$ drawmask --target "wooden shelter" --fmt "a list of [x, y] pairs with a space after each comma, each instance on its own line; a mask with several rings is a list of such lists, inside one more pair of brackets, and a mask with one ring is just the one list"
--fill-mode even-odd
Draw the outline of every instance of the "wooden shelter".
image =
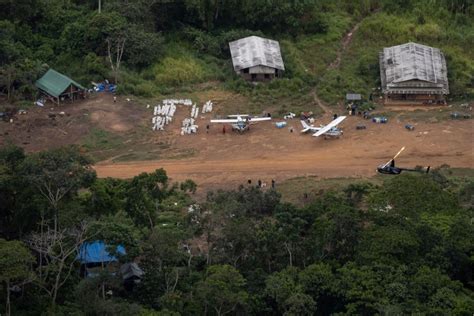
[[42, 77], [35, 82], [35, 85], [41, 92], [46, 98], [59, 105], [62, 102], [67, 101], [71, 102], [79, 98], [84, 98], [85, 94], [85, 88], [75, 81], [64, 75], [50, 68]]
[[245, 79], [251, 81], [268, 81], [276, 77], [281, 76], [285, 69], [281, 55], [279, 43], [276, 41], [256, 36], [252, 36], [234, 41], [229, 43], [234, 69], [236, 73], [240, 75]]
[[445, 104], [445, 97], [449, 92], [449, 88], [447, 76], [447, 68], [445, 58], [443, 54], [439, 49], [411, 42], [401, 45], [385, 48], [379, 55], [380, 70], [382, 89], [385, 99], [385, 103], [400, 103]]

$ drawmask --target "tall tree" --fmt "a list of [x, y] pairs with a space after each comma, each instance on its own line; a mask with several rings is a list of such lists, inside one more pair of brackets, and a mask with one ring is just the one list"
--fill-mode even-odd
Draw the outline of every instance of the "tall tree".
[[6, 295], [6, 305], [5, 310], [7, 316], [11, 316], [11, 300], [10, 295], [12, 287], [16, 285], [31, 281], [34, 278], [31, 270], [31, 266], [34, 260], [33, 257], [25, 245], [19, 241], [7, 241], [3, 239], [0, 239], [0, 283], [2, 283], [5, 289]]
[[[135, 222], [138, 225], [148, 226], [150, 229], [154, 227], [158, 213], [160, 209], [160, 204], [163, 200], [171, 192], [168, 192], [168, 178], [165, 171], [163, 169], [159, 169], [152, 173], [143, 173], [133, 178], [126, 191], [126, 210], [130, 216]], [[170, 189], [172, 192], [173, 188]]]
[[55, 306], [59, 291], [66, 283], [70, 278], [73, 270], [75, 259], [80, 247], [88, 238], [92, 238], [94, 236], [88, 235], [88, 231], [90, 224], [86, 222], [82, 222], [75, 226], [57, 231], [49, 227], [39, 233], [32, 233], [26, 240], [29, 247], [37, 253], [43, 259], [38, 267], [38, 279], [36, 280], [39, 287], [45, 291], [50, 298], [51, 306]]
[[114, 82], [118, 84], [119, 73], [123, 55], [125, 48], [126, 38], [125, 34], [121, 33], [117, 33], [112, 36], [106, 39], [107, 47], [107, 54], [110, 65], [114, 78]]
[[204, 314], [209, 313], [209, 309], [213, 310], [218, 316], [224, 315], [235, 311], [238, 306], [243, 306], [247, 303], [248, 295], [244, 287], [246, 282], [242, 275], [234, 268], [228, 265], [216, 265], [208, 267], [207, 271], [207, 275], [205, 279], [196, 286], [196, 296], [204, 305]]
[[91, 167], [91, 161], [80, 153], [77, 147], [65, 147], [30, 155], [27, 157], [21, 167], [21, 173], [27, 182], [31, 183], [48, 202], [53, 212], [53, 220], [54, 232], [59, 232], [59, 215], [60, 203], [66, 195], [75, 193], [80, 188], [88, 187], [96, 178], [96, 173]]

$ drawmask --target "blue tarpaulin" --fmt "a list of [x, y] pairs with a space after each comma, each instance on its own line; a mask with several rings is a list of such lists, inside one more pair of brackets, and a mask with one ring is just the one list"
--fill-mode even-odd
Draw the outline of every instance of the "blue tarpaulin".
[[[94, 241], [96, 242], [86, 243], [82, 244], [76, 257], [76, 260], [80, 261], [82, 264], [93, 263], [111, 262], [118, 261], [118, 259], [107, 251], [107, 245], [102, 241]], [[126, 255], [125, 249], [122, 245], [116, 247], [115, 253], [119, 255]]]
[[288, 124], [285, 122], [276, 122], [275, 124], [277, 128], [283, 128]]
[[117, 85], [113, 84], [99, 83], [100, 84], [96, 84], [96, 88], [95, 88], [97, 92], [116, 92]]

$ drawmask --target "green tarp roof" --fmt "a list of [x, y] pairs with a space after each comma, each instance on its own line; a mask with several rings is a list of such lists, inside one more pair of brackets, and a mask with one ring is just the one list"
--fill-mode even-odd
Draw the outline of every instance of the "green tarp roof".
[[81, 89], [86, 89], [78, 83], [66, 76], [59, 73], [53, 69], [49, 69], [42, 77], [35, 82], [36, 87], [42, 90], [55, 97], [59, 97], [71, 84]]

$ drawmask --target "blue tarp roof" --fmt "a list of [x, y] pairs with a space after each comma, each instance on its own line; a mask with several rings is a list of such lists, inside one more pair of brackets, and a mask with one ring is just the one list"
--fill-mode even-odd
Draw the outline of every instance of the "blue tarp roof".
[[[82, 244], [76, 257], [76, 260], [80, 261], [83, 264], [90, 263], [94, 263], [109, 262], [118, 261], [118, 259], [107, 251], [107, 245], [102, 241], [94, 241], [94, 242]], [[126, 255], [125, 249], [122, 245], [118, 245], [115, 252], [120, 255]]]

